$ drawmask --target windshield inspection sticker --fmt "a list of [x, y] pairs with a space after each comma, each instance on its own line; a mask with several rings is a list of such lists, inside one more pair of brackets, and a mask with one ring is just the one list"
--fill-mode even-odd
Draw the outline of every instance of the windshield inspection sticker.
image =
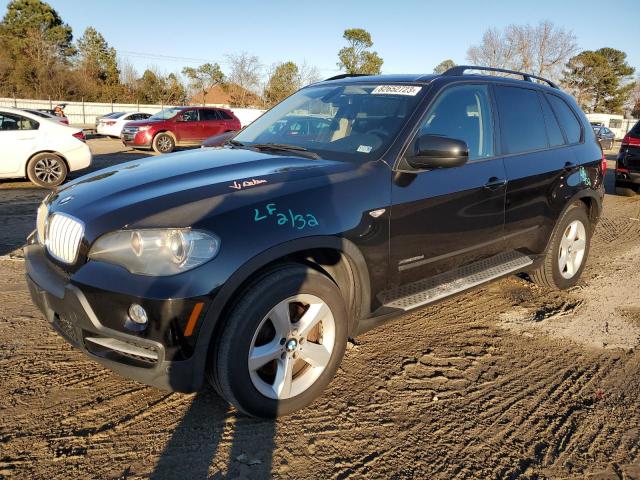
[[372, 151], [372, 147], [367, 145], [361, 145], [357, 148], [357, 152], [365, 153], [369, 153]]
[[383, 94], [402, 95], [413, 96], [417, 95], [420, 91], [422, 87], [416, 86], [392, 85], [379, 85], [370, 93], [375, 94]]

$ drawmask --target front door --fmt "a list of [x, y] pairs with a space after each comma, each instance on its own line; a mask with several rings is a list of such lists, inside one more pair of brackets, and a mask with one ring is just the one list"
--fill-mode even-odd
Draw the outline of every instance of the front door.
[[24, 176], [24, 164], [32, 151], [38, 134], [38, 122], [26, 117], [17, 114], [0, 112], [0, 145], [2, 145], [2, 151], [0, 154], [0, 175], [6, 175], [21, 174], [18, 176]]
[[395, 285], [409, 283], [501, 252], [504, 248], [503, 238], [506, 177], [502, 158], [495, 156], [494, 118], [489, 87], [484, 84], [457, 84], [443, 90], [429, 108], [415, 137], [426, 134], [445, 136], [465, 141], [469, 149], [469, 161], [464, 166], [395, 174], [392, 186], [390, 273]]
[[202, 128], [201, 123], [199, 120], [199, 109], [194, 109], [190, 110], [185, 110], [180, 113], [176, 122], [177, 141], [183, 143], [194, 143], [202, 139]]

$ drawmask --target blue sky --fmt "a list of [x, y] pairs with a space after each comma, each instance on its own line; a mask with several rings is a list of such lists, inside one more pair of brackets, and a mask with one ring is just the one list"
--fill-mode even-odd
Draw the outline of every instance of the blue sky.
[[[303, 0], [205, 1], [181, 0], [177, 1], [159, 0], [100, 1], [52, 0], [51, 4], [72, 27], [76, 39], [88, 25], [96, 27], [115, 48], [140, 71], [152, 64], [164, 71], [180, 71], [184, 65], [197, 65], [205, 61], [218, 61], [225, 71], [225, 54], [244, 51], [258, 56], [264, 65], [286, 60], [315, 65], [323, 76], [337, 74], [337, 52], [344, 44], [341, 37], [345, 28], [363, 27], [372, 33], [375, 48], [384, 60], [383, 73], [430, 72], [442, 59], [451, 58], [457, 63], [465, 63], [467, 47], [480, 41], [483, 32], [490, 27], [503, 27], [511, 23], [535, 23], [546, 18], [575, 33], [580, 49], [595, 49], [606, 46], [626, 51], [629, 63], [640, 73], [640, 0], [618, 0], [611, 2], [581, 0], [495, 1], [441, 1], [435, 2], [412, 0], [378, 1], [351, 0], [312, 2]], [[0, 12], [4, 14], [8, 0], [0, 0]], [[174, 60], [165, 57], [180, 57]]]

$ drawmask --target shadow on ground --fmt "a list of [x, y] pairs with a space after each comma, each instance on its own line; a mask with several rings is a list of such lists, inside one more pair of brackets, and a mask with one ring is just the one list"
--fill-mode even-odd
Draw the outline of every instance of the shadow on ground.
[[[204, 479], [233, 479], [237, 478], [258, 479], [267, 479], [271, 477], [272, 457], [275, 446], [274, 439], [276, 430], [275, 421], [251, 418], [239, 413], [231, 408], [212, 391], [208, 389], [196, 394], [187, 411], [171, 435], [150, 478], [156, 480], [179, 478], [199, 480]], [[227, 465], [213, 464], [216, 456], [222, 448], [229, 451]], [[209, 476], [209, 469], [211, 465], [214, 473]]]

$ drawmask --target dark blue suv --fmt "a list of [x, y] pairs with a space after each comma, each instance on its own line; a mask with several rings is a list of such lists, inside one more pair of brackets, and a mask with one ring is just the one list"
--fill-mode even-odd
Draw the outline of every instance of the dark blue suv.
[[[246, 413], [259, 416], [284, 415], [309, 404], [331, 380], [342, 359], [347, 339], [400, 315], [509, 274], [528, 272], [532, 280], [547, 287], [566, 288], [576, 284], [587, 259], [592, 232], [601, 212], [605, 163], [592, 129], [573, 99], [547, 80], [514, 71], [511, 78], [477, 74], [481, 67], [456, 67], [440, 75], [340, 76], [303, 88], [252, 123], [221, 148], [206, 148], [122, 164], [79, 178], [48, 196], [39, 208], [37, 226], [26, 247], [27, 277], [32, 296], [50, 324], [69, 342], [99, 362], [124, 375], [158, 387], [180, 391], [199, 390], [207, 377], [222, 397]], [[302, 130], [292, 127], [306, 118], [317, 127]]]

